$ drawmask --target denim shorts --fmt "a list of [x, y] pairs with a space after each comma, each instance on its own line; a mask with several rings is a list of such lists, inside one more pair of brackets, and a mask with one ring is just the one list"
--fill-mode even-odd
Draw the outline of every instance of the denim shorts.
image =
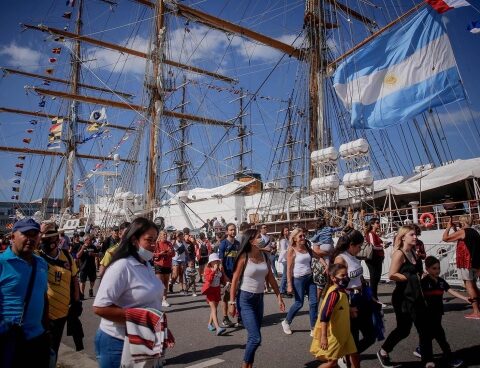
[[172, 260], [172, 266], [184, 266], [186, 262], [184, 261], [180, 261]]

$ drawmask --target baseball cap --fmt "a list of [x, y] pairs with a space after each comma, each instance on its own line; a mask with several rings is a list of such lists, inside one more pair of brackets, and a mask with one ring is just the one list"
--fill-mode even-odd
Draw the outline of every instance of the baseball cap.
[[16, 222], [13, 227], [12, 232], [14, 232], [19, 231], [23, 233], [32, 230], [40, 231], [40, 224], [38, 223], [34, 220], [30, 218], [26, 219], [22, 219]]

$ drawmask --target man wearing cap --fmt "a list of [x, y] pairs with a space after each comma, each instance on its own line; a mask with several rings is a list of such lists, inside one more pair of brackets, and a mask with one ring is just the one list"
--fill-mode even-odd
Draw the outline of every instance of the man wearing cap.
[[48, 367], [50, 356], [50, 344], [47, 332], [48, 318], [47, 279], [48, 267], [46, 262], [34, 253], [40, 241], [40, 225], [32, 219], [23, 219], [16, 222], [12, 231], [12, 244], [5, 252], [0, 255], [0, 367]]
[[57, 355], [69, 311], [70, 304], [79, 303], [79, 289], [78, 280], [76, 276], [78, 272], [77, 266], [69, 253], [63, 249], [59, 249], [59, 244], [60, 240], [57, 228], [54, 223], [43, 223], [41, 226], [41, 233], [40, 256], [48, 263], [48, 288], [49, 314], [52, 350], [53, 349]]
[[80, 280], [79, 288], [80, 286], [80, 299], [84, 301], [84, 297], [86, 282], [88, 278], [89, 281], [89, 297], [93, 297], [93, 289], [95, 284], [96, 276], [97, 278], [96, 271], [95, 259], [98, 253], [97, 249], [93, 243], [94, 238], [91, 234], [87, 234], [84, 239], [84, 243], [81, 248], [77, 254], [77, 258], [80, 262], [79, 270], [80, 270], [79, 276]]

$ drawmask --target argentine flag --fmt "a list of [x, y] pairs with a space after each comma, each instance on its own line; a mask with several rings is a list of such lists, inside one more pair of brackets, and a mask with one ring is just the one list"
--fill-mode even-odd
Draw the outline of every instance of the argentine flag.
[[341, 63], [334, 74], [334, 88], [347, 109], [351, 111], [351, 123], [354, 128], [363, 129], [378, 129], [401, 123], [431, 108], [464, 99], [464, 95], [451, 46], [444, 27], [435, 13], [428, 9], [423, 9], [414, 17], [396, 29], [380, 36], [350, 56]]

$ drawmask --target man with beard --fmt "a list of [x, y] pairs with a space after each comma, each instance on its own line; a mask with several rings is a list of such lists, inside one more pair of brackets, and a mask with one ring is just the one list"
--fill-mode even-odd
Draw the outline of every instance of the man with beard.
[[60, 240], [58, 230], [54, 223], [45, 223], [41, 225], [41, 247], [40, 254], [48, 265], [48, 288], [49, 314], [51, 338], [51, 346], [57, 355], [66, 322], [70, 304], [79, 302], [79, 289], [78, 280], [76, 276], [78, 272], [77, 266], [69, 253], [63, 249], [59, 249], [59, 244]]
[[89, 297], [93, 297], [93, 290], [96, 278], [96, 269], [95, 258], [98, 254], [98, 250], [93, 243], [93, 236], [89, 234], [84, 237], [84, 243], [77, 254], [77, 257], [80, 261], [80, 276], [80, 300], [84, 299], [85, 288], [87, 279], [90, 281]]
[[47, 278], [48, 267], [45, 261], [34, 253], [39, 243], [40, 237], [40, 225], [32, 219], [23, 219], [16, 222], [13, 227], [12, 244], [5, 252], [0, 255], [0, 299], [1, 303], [0, 314], [0, 367], [40, 367], [45, 368], [49, 367], [50, 353], [49, 337], [47, 333], [48, 321]]

